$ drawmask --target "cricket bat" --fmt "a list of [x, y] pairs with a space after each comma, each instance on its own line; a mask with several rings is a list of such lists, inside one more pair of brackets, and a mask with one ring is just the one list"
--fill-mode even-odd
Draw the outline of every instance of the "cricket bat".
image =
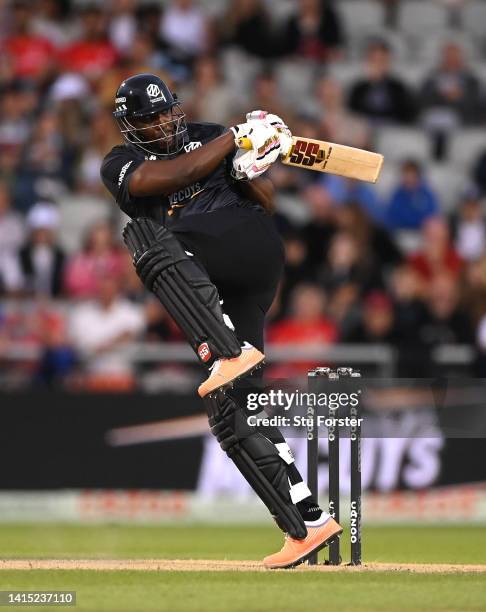
[[[349, 178], [375, 183], [379, 176], [384, 160], [383, 155], [365, 150], [308, 138], [292, 136], [293, 143], [288, 152], [281, 160], [283, 164], [337, 175]], [[252, 146], [250, 140], [244, 137], [239, 140], [240, 148], [251, 150]]]

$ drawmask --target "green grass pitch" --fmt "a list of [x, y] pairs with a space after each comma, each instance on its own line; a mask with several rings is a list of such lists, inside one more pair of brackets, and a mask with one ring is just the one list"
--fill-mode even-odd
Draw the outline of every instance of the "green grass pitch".
[[[188, 612], [195, 611], [284, 611], [411, 610], [486, 610], [486, 574], [463, 573], [357, 572], [304, 572], [170, 571], [0, 570], [0, 590], [77, 590], [77, 606], [73, 610], [119, 611], [160, 610]], [[278, 531], [269, 527], [167, 527], [149, 526], [3, 525], [0, 529], [0, 560], [25, 558], [88, 559], [259, 559], [281, 547], [282, 538]], [[364, 562], [486, 564], [486, 528], [479, 526], [425, 527], [365, 527], [363, 534]], [[349, 556], [349, 539], [344, 535], [342, 547], [344, 560]], [[59, 610], [59, 607], [22, 607], [23, 610]]]

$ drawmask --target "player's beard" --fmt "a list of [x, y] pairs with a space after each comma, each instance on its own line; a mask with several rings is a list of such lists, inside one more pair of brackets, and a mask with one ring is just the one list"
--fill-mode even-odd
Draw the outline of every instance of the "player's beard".
[[163, 138], [150, 144], [154, 151], [154, 154], [169, 157], [178, 155], [182, 150], [186, 140], [187, 128], [186, 129], [175, 131], [162, 137]]
[[181, 152], [186, 140], [187, 132], [187, 126], [185, 118], [185, 115], [179, 106], [173, 109], [172, 114], [172, 120], [158, 126], [161, 133], [161, 139], [155, 143], [159, 155], [168, 156], [176, 155]]
[[178, 107], [172, 113], [172, 118], [162, 123], [151, 126], [148, 128], [141, 126], [135, 126], [127, 120], [120, 120], [119, 124], [126, 140], [149, 154], [169, 158], [178, 155], [182, 150], [188, 139], [187, 132], [187, 126], [184, 112]]

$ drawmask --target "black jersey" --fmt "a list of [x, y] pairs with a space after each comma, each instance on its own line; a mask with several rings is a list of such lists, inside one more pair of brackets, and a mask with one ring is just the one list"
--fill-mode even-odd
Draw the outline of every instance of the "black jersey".
[[[233, 154], [221, 162], [212, 173], [190, 185], [169, 195], [136, 197], [129, 193], [128, 184], [130, 175], [146, 160], [157, 160], [157, 156], [147, 154], [133, 144], [116, 145], [105, 157], [101, 167], [101, 177], [104, 184], [113, 196], [121, 209], [132, 218], [146, 216], [170, 226], [176, 221], [180, 222], [186, 216], [203, 213], [230, 206], [260, 208], [258, 203], [250, 200], [243, 195], [236, 181], [231, 178], [230, 173]], [[204, 123], [188, 123], [189, 142], [180, 154], [182, 155], [209, 142], [222, 134], [227, 129], [218, 124]]]

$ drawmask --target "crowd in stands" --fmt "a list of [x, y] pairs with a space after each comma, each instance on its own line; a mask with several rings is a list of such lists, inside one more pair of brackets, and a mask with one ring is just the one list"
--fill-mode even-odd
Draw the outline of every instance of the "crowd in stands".
[[[478, 352], [474, 373], [484, 374], [483, 351], [486, 355], [486, 136], [483, 149], [463, 170], [460, 190], [445, 195], [428, 177], [429, 163], [441, 164], [447, 173], [451, 137], [461, 128], [473, 128], [486, 135], [486, 81], [471, 67], [466, 50], [452, 37], [444, 37], [437, 55], [419, 83], [403, 77], [388, 34], [395, 32], [398, 1], [375, 0], [386, 9], [386, 28], [363, 40], [359, 73], [343, 80], [357, 43], [340, 9], [348, 0], [295, 0], [280, 14], [277, 1], [231, 0], [214, 3], [193, 0], [76, 2], [72, 0], [2, 0], [0, 4], [0, 364], [10, 381], [52, 383], [81, 370], [96, 387], [97, 377], [109, 377], [128, 387], [134, 384], [134, 369], [118, 349], [131, 341], [180, 342], [182, 336], [159, 304], [142, 289], [119, 235], [124, 219], [98, 178], [102, 157], [121, 139], [112, 117], [114, 91], [124, 78], [138, 72], [156, 72], [177, 91], [189, 119], [230, 124], [241, 121], [246, 111], [261, 108], [283, 116], [294, 133], [373, 150], [382, 127], [420, 127], [430, 143], [430, 159], [400, 154], [400, 139], [394, 144], [397, 173], [386, 188], [277, 165], [268, 172], [277, 189], [275, 220], [284, 240], [287, 259], [284, 277], [269, 317], [267, 340], [277, 344], [328, 345], [336, 343], [387, 344], [400, 348], [400, 374], [412, 376], [434, 374], [429, 352], [441, 344], [472, 344]], [[444, 3], [451, 12], [451, 27], [459, 29], [461, 11], [469, 0]], [[36, 357], [19, 357], [16, 347], [37, 349]]]

